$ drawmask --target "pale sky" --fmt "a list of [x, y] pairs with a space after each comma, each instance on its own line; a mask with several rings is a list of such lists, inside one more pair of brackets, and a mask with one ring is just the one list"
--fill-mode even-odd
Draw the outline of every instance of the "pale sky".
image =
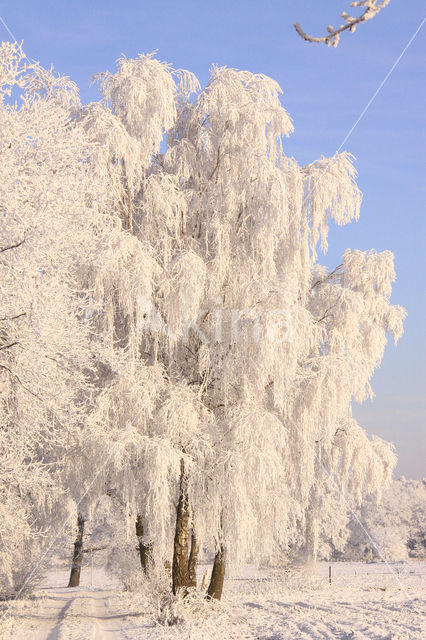
[[[363, 428], [395, 443], [399, 459], [396, 474], [414, 478], [426, 476], [426, 426], [425, 247], [426, 233], [423, 178], [425, 167], [425, 26], [420, 30], [358, 123], [358, 119], [420, 25], [426, 11], [421, 0], [394, 0], [373, 20], [359, 27], [355, 34], [343, 33], [338, 49], [304, 42], [295, 32], [291, 24], [297, 20], [311, 35], [323, 35], [327, 24], [340, 25], [339, 12], [350, 9], [347, 0], [216, 0], [212, 2], [189, 0], [90, 0], [49, 1], [21, 0], [15, 3], [0, 2], [0, 15], [19, 42], [23, 39], [26, 55], [69, 76], [79, 85], [84, 102], [97, 98], [96, 90], [89, 88], [90, 78], [95, 72], [115, 69], [115, 61], [122, 53], [130, 57], [158, 49], [158, 58], [194, 72], [204, 86], [212, 63], [266, 74], [278, 81], [284, 92], [282, 102], [294, 121], [295, 132], [285, 144], [285, 152], [303, 164], [334, 154], [354, 126], [342, 149], [355, 155], [359, 186], [364, 194], [359, 223], [329, 230], [329, 253], [320, 260], [329, 267], [336, 266], [346, 248], [393, 250], [397, 274], [392, 301], [407, 307], [405, 334], [396, 348], [389, 344], [381, 367], [371, 381], [377, 398], [353, 411]], [[1, 40], [12, 40], [5, 27], [0, 23]]]

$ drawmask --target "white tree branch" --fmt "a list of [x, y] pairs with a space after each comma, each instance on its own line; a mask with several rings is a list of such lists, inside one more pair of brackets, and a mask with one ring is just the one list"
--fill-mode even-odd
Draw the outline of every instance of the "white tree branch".
[[365, 7], [364, 11], [360, 16], [354, 17], [345, 12], [341, 12], [341, 17], [345, 19], [345, 24], [336, 29], [331, 25], [327, 26], [328, 35], [321, 37], [317, 37], [311, 36], [304, 32], [299, 23], [293, 23], [298, 34], [305, 40], [309, 42], [321, 43], [323, 42], [328, 46], [337, 47], [341, 33], [347, 30], [353, 33], [358, 25], [375, 17], [383, 8], [389, 4], [390, 0], [362, 0], [349, 3], [351, 7]]

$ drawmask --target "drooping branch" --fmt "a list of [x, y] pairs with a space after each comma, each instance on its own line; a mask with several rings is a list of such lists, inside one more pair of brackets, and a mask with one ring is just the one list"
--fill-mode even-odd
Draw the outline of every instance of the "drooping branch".
[[355, 32], [357, 26], [362, 23], [375, 17], [379, 11], [389, 4], [390, 0], [360, 0], [349, 3], [351, 7], [365, 7], [364, 12], [358, 17], [351, 16], [346, 12], [341, 12], [341, 17], [344, 18], [346, 24], [336, 28], [331, 25], [327, 26], [328, 35], [321, 37], [313, 37], [304, 32], [299, 23], [293, 23], [297, 32], [305, 41], [319, 43], [323, 42], [328, 46], [337, 47], [342, 32], [348, 30], [352, 33]]
[[[209, 183], [218, 171], [220, 163], [221, 158], [220, 153], [220, 143], [217, 150], [217, 159], [215, 165], [208, 178], [207, 182], [201, 190], [199, 195], [202, 196], [208, 187]], [[199, 224], [200, 210], [199, 208], [195, 214], [195, 221], [192, 236], [192, 238], [198, 237], [199, 239], [201, 232], [201, 225]]]

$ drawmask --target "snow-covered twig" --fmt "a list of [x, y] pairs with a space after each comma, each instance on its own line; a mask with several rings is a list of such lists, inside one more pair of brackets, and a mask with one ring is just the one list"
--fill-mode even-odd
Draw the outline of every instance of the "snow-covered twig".
[[362, 0], [349, 3], [351, 7], [365, 7], [364, 13], [356, 17], [350, 15], [346, 12], [341, 12], [341, 17], [344, 18], [346, 24], [342, 25], [338, 28], [334, 28], [331, 24], [327, 26], [328, 35], [321, 37], [313, 37], [304, 32], [299, 23], [293, 23], [298, 34], [306, 41], [318, 43], [324, 42], [328, 46], [337, 47], [342, 32], [348, 30], [352, 33], [355, 32], [357, 26], [362, 23], [375, 17], [379, 11], [389, 4], [390, 0]]

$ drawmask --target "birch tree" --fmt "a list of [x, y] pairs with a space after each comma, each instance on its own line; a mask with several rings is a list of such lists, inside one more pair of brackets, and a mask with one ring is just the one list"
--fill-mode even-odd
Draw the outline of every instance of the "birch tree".
[[[341, 265], [330, 271], [318, 263], [318, 253], [326, 254], [329, 224], [345, 225], [358, 218], [361, 201], [351, 155], [344, 152], [303, 167], [285, 154], [285, 140], [294, 127], [280, 100], [281, 88], [265, 75], [214, 66], [204, 91], [191, 73], [173, 68], [150, 55], [119, 59], [117, 72], [97, 75], [104, 100], [82, 107], [73, 84], [40, 69], [12, 73], [27, 90], [21, 107], [4, 104], [4, 150], [10, 154], [0, 193], [8, 224], [2, 246], [5, 332], [2, 336], [2, 398], [19, 392], [4, 404], [3, 415], [14, 426], [4, 428], [7, 449], [23, 415], [36, 431], [22, 440], [22, 447], [36, 447], [34, 472], [53, 462], [45, 479], [33, 483], [46, 499], [44, 483], [57, 475], [54, 499], [63, 492], [80, 504], [81, 487], [90, 480], [91, 491], [82, 506], [90, 511], [98, 498], [111, 489], [126, 513], [133, 542], [138, 522], [138, 544], [149, 548], [154, 566], [171, 563], [174, 594], [192, 587], [197, 546], [202, 544], [216, 553], [208, 597], [221, 598], [226, 566], [273, 561], [277, 554], [297, 547], [313, 560], [323, 539], [344, 545], [348, 509], [369, 493], [378, 494], [390, 478], [396, 460], [391, 446], [378, 439], [370, 440], [349, 414], [352, 400], [362, 401], [372, 393], [368, 382], [382, 358], [388, 334], [400, 338], [405, 310], [389, 303], [394, 276], [392, 254], [346, 250]], [[17, 54], [15, 49], [4, 66], [7, 79]], [[46, 445], [34, 446], [47, 428]], [[36, 393], [42, 408], [27, 402]], [[29, 346], [24, 356], [15, 343]], [[40, 373], [40, 357], [49, 361]], [[57, 467], [58, 450], [65, 468]], [[329, 517], [337, 507], [339, 518]]]
[[[106, 107], [127, 131], [119, 146], [114, 147], [121, 178], [136, 158], [133, 149], [145, 142], [144, 123], [153, 121], [158, 108], [158, 135], [149, 139], [150, 160], [140, 177], [140, 187], [127, 197], [126, 224], [136, 240], [152, 252], [146, 263], [153, 283], [127, 315], [133, 326], [143, 329], [136, 337], [141, 360], [166, 367], [169, 392], [180, 398], [179, 410], [166, 412], [167, 432], [179, 433], [178, 445], [161, 455], [164, 464], [174, 456], [174, 477], [149, 519], [170, 522], [170, 497], [177, 491], [175, 505], [182, 499], [182, 479], [187, 505], [197, 505], [193, 518], [197, 533], [215, 545], [220, 563], [226, 556], [233, 562], [269, 560], [281, 548], [297, 540], [300, 528], [306, 531], [306, 543], [315, 557], [320, 507], [329, 491], [360, 497], [363, 490], [376, 491], [389, 480], [395, 459], [387, 444], [369, 441], [348, 417], [352, 398], [362, 400], [369, 394], [369, 379], [382, 358], [387, 332], [400, 337], [404, 310], [388, 304], [393, 276], [392, 255], [346, 251], [341, 267], [330, 273], [317, 263], [318, 243], [325, 254], [329, 221], [342, 225], [358, 218], [361, 199], [351, 158], [346, 152], [303, 168], [283, 154], [285, 136], [292, 132], [291, 120], [279, 102], [280, 87], [267, 76], [214, 67], [207, 87], [200, 93], [192, 76], [156, 66], [150, 55], [133, 60], [120, 60], [118, 74], [101, 76]], [[206, 442], [214, 457], [189, 458], [182, 468], [187, 452], [184, 431]], [[198, 407], [182, 432], [182, 407], [195, 401]], [[206, 440], [196, 425], [205, 409], [211, 426]], [[161, 90], [170, 110], [154, 106], [148, 97]], [[197, 474], [202, 477], [204, 502], [197, 497]], [[327, 482], [318, 482], [318, 464], [327, 473]], [[167, 151], [160, 153], [159, 144], [167, 131]], [[132, 288], [132, 305], [142, 289]], [[104, 165], [113, 152], [106, 144]], [[162, 76], [154, 86], [154, 69]], [[157, 531], [156, 542], [168, 538]], [[155, 485], [146, 488], [148, 501]]]
[[[0, 307], [0, 380], [2, 468], [1, 485], [3, 590], [17, 591], [35, 563], [33, 553], [65, 515], [68, 507], [67, 489], [62, 480], [64, 466], [76, 464], [71, 455], [67, 460], [65, 452], [85, 416], [84, 399], [90, 396], [87, 372], [91, 366], [89, 329], [82, 320], [91, 307], [90, 293], [84, 286], [91, 261], [102, 235], [107, 190], [98, 183], [93, 184], [85, 160], [89, 152], [87, 139], [82, 128], [73, 125], [73, 113], [79, 106], [78, 89], [72, 82], [34, 64], [26, 63], [22, 49], [16, 45], [3, 43], [0, 50], [0, 146], [3, 154], [0, 172]], [[10, 100], [11, 91], [23, 92], [17, 103]]]

